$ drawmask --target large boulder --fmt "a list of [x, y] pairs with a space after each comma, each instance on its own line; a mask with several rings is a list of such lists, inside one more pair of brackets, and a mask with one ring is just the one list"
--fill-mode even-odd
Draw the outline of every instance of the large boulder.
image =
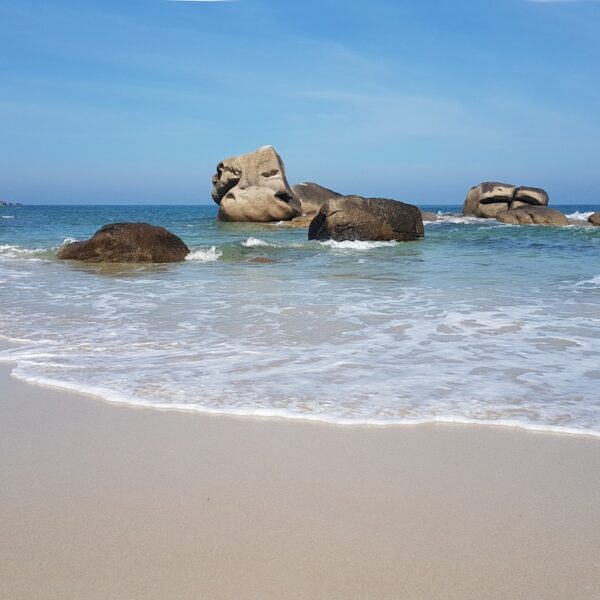
[[297, 184], [292, 187], [293, 193], [300, 202], [302, 213], [306, 215], [315, 215], [326, 201], [335, 198], [340, 198], [342, 195], [318, 184], [309, 182]]
[[414, 206], [390, 199], [370, 198], [364, 198], [356, 196], [347, 196], [327, 200], [310, 224], [308, 238], [312, 240], [327, 240], [332, 239], [338, 241], [370, 240], [379, 241], [411, 241], [424, 237], [423, 221], [419, 209]]
[[536, 206], [530, 205], [501, 212], [496, 215], [496, 219], [503, 223], [518, 225], [519, 224], [550, 225], [561, 226], [570, 225], [567, 217], [560, 211], [543, 206]]
[[596, 226], [600, 226], [600, 212], [596, 212], [594, 213], [588, 217], [588, 222], [593, 225]]
[[265, 146], [252, 153], [226, 159], [217, 165], [217, 171], [212, 180], [212, 197], [219, 206], [219, 219], [224, 221], [243, 222], [266, 222], [290, 220], [301, 214], [300, 204], [289, 185], [286, 178], [284, 165], [280, 157], [272, 146]]
[[162, 227], [158, 227], [144, 223], [118, 223], [107, 225], [98, 230], [90, 240], [70, 243], [62, 247], [58, 253], [57, 258], [64, 260], [76, 260], [97, 263], [105, 262], [114, 263], [168, 263], [182, 261], [190, 251], [184, 242], [178, 237]]
[[525, 205], [544, 206], [548, 206], [549, 202], [549, 197], [546, 191], [540, 188], [526, 187], [518, 187], [515, 191], [510, 209], [514, 209]]
[[481, 218], [493, 218], [499, 212], [508, 210], [509, 206], [513, 199], [516, 188], [514, 185], [495, 182], [485, 182], [471, 188], [465, 200], [463, 208], [463, 214], [467, 216], [473, 216]]
[[548, 194], [543, 189], [530, 187], [517, 187], [511, 184], [492, 182], [485, 182], [471, 188], [464, 203], [463, 210], [463, 215], [484, 218], [494, 218], [499, 212], [530, 206], [547, 206], [549, 202]]

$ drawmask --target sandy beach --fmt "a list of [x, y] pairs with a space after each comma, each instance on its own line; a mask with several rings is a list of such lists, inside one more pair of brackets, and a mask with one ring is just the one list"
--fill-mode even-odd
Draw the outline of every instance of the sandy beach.
[[589, 599], [600, 598], [600, 440], [480, 426], [340, 427], [297, 422], [197, 415], [114, 406], [89, 397], [24, 384], [11, 378], [6, 364], [0, 378], [0, 491], [0, 598], [5, 599], [318, 599], [508, 599]]

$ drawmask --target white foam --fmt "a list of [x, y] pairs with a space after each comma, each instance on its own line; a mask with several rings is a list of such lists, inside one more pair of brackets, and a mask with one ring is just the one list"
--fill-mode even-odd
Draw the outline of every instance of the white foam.
[[208, 249], [197, 250], [191, 253], [186, 256], [186, 260], [190, 261], [209, 262], [217, 261], [222, 256], [222, 252], [215, 247], [217, 246], [213, 246]]
[[11, 258], [16, 258], [30, 256], [37, 253], [44, 250], [24, 248], [19, 246], [7, 244], [2, 244], [4, 245], [0, 245], [0, 256]]
[[10, 215], [2, 215], [2, 218], [5, 219], [14, 219], [14, 216]]
[[598, 275], [594, 277], [593, 278], [580, 281], [573, 284], [575, 288], [576, 287], [589, 286], [596, 287], [600, 287], [600, 275]]
[[564, 215], [569, 219], [581, 221], [587, 221], [589, 217], [593, 214], [594, 214], [594, 211], [584, 211], [586, 212], [579, 211], [575, 211], [575, 212], [568, 214]]
[[248, 247], [274, 247], [275, 245], [268, 242], [264, 240], [253, 237], [250, 237], [242, 243], [243, 246]]
[[68, 237], [64, 239], [61, 245], [62, 246], [64, 246], [68, 244], [74, 243], [80, 241], [75, 238], [69, 237]]
[[350, 241], [342, 241], [328, 240], [319, 243], [334, 249], [353, 250], [358, 250], [362, 251], [385, 247], [392, 247], [398, 244], [398, 242], [392, 241], [362, 241], [358, 240]]

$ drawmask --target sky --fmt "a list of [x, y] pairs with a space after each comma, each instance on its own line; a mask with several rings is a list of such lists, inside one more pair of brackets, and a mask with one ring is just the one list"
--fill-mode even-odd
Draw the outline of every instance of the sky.
[[312, 180], [346, 194], [389, 197], [417, 204], [460, 204], [471, 186], [487, 179], [546, 188], [554, 204], [600, 203], [600, 1], [566, 0], [241, 0], [225, 2], [184, 2], [168, 0], [51, 0], [0, 0], [0, 199], [35, 204], [209, 204], [211, 177], [219, 160], [272, 143], [283, 158], [290, 183]]

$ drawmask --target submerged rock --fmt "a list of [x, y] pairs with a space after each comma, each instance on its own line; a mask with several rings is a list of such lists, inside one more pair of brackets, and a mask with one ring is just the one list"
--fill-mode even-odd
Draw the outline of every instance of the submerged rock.
[[421, 209], [419, 209], [423, 220], [425, 221], [429, 221], [433, 222], [438, 220], [438, 215], [435, 213], [430, 211], [426, 211]]
[[309, 229], [308, 238], [319, 240], [352, 241], [356, 240], [375, 241], [412, 241], [424, 237], [423, 221], [419, 209], [414, 206], [390, 199], [370, 198], [364, 198], [356, 196], [346, 196], [326, 201], [311, 223]]
[[596, 226], [600, 226], [600, 212], [595, 212], [588, 218], [588, 222], [593, 225]]
[[301, 204], [301, 210], [304, 215], [315, 215], [326, 201], [335, 198], [340, 198], [342, 195], [329, 189], [312, 182], [295, 184], [292, 188], [294, 194]]
[[549, 202], [548, 194], [542, 188], [524, 187], [517, 187], [511, 184], [492, 182], [484, 182], [470, 189], [463, 207], [463, 215], [468, 216], [473, 216], [481, 218], [494, 218], [499, 212], [530, 206], [547, 206]]
[[219, 206], [219, 220], [235, 222], [261, 222], [286, 221], [301, 215], [300, 202], [295, 196], [287, 181], [283, 162], [272, 146], [266, 146], [251, 153], [226, 159], [217, 165], [217, 171], [213, 178], [212, 198]]
[[509, 224], [523, 224], [546, 225], [564, 226], [569, 224], [567, 217], [560, 211], [543, 206], [522, 206], [522, 207], [498, 213], [495, 218], [501, 222]]
[[190, 252], [187, 246], [180, 238], [163, 228], [144, 223], [118, 223], [106, 225], [96, 232], [93, 237], [86, 241], [74, 242], [63, 246], [58, 253], [57, 257], [62, 260], [75, 260], [98, 263], [102, 262], [117, 263], [168, 263], [182, 261]]

